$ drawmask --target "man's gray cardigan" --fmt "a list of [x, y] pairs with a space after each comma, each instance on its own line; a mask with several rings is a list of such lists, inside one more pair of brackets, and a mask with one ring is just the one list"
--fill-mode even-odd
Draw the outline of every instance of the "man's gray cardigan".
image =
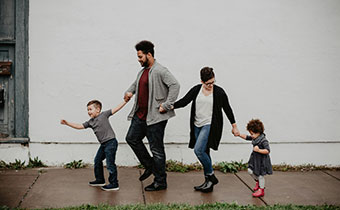
[[[147, 125], [151, 125], [168, 119], [175, 116], [175, 112], [171, 108], [178, 96], [179, 92], [180, 86], [178, 82], [168, 69], [160, 64], [155, 61], [149, 72], [149, 79], [148, 83], [149, 91], [148, 108], [148, 112], [146, 120]], [[136, 94], [132, 110], [128, 116], [128, 120], [131, 120], [138, 109], [137, 101], [138, 99], [138, 95], [139, 81], [144, 69], [143, 69], [137, 74], [137, 78], [134, 82], [128, 89], [126, 92], [130, 92]], [[159, 113], [159, 107], [161, 103], [166, 112], [167, 113]]]

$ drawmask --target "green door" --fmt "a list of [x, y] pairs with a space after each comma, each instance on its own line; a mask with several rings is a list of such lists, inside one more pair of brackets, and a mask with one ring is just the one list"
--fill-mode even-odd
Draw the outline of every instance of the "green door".
[[14, 47], [11, 45], [0, 45], [0, 138], [14, 137], [14, 86], [13, 82], [14, 67], [13, 63], [14, 59]]
[[29, 0], [0, 0], [0, 143], [24, 143], [28, 142], [28, 12]]

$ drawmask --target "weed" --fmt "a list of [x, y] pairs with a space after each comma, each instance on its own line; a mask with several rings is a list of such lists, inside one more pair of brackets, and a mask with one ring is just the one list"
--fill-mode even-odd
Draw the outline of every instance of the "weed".
[[41, 159], [40, 161], [38, 157], [36, 157], [33, 159], [29, 158], [29, 162], [27, 166], [27, 168], [33, 168], [44, 167], [48, 167], [43, 163], [42, 163]]
[[82, 160], [75, 161], [77, 160], [75, 160], [71, 162], [66, 164], [65, 167], [65, 168], [74, 169], [84, 168], [88, 166], [82, 162]]
[[0, 163], [0, 169], [11, 169], [18, 170], [27, 168], [44, 167], [48, 167], [40, 161], [38, 157], [37, 157], [33, 159], [29, 158], [29, 162], [28, 165], [25, 165], [25, 161], [23, 161], [15, 159], [15, 162], [9, 162], [8, 164], [4, 161], [1, 160]]
[[13, 169], [16, 170], [24, 169], [26, 168], [25, 163], [25, 161], [21, 162], [23, 161], [19, 160], [15, 159], [15, 162], [7, 164], [7, 168]]
[[139, 164], [138, 163], [137, 168], [142, 169], [146, 168], [141, 164]]
[[187, 165], [189, 171], [196, 171], [203, 170], [203, 167], [200, 163], [196, 162], [195, 163]]
[[2, 160], [0, 162], [0, 169], [6, 169], [8, 165], [7, 163], [6, 165], [6, 162]]
[[326, 170], [339, 171], [340, 169], [340, 167], [331, 166], [323, 165], [317, 166], [313, 164], [309, 164], [297, 165], [294, 166], [283, 163], [278, 165], [273, 165], [273, 170], [276, 171], [284, 171], [282, 172], [289, 171], [311, 171], [322, 170]]
[[[182, 173], [190, 171], [198, 171], [203, 169], [202, 165], [201, 164], [197, 162], [192, 164], [185, 164], [181, 162], [173, 160], [168, 160], [166, 163], [166, 171], [171, 172], [182, 172]], [[247, 168], [247, 164], [242, 162], [242, 159], [240, 162], [234, 161], [230, 162], [232, 163], [226, 162], [221, 162], [214, 165], [213, 166], [214, 169], [219, 170], [225, 173], [235, 173], [241, 170], [246, 170]]]
[[247, 163], [243, 163], [242, 159], [240, 162], [235, 161], [229, 162], [225, 162], [225, 161], [215, 164], [214, 167], [217, 170], [219, 170], [224, 173], [235, 173], [239, 171], [246, 170], [247, 168]]
[[[185, 164], [179, 161], [173, 160], [167, 160], [166, 163], [166, 171], [171, 172], [180, 172], [185, 173], [183, 172], [193, 171], [202, 170], [203, 168], [200, 163], [197, 162], [192, 164]], [[138, 164], [136, 167], [140, 169], [144, 169], [145, 168], [142, 164]]]
[[188, 167], [184, 164], [181, 162], [173, 160], [168, 160], [166, 163], [166, 169], [167, 171], [176, 172], [181, 172], [183, 173], [188, 171]]

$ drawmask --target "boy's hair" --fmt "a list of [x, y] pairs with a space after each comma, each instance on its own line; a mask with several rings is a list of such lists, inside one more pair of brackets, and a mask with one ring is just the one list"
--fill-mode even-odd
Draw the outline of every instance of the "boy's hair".
[[144, 41], [141, 41], [135, 45], [135, 49], [138, 51], [142, 51], [144, 54], [148, 54], [150, 52], [153, 57], [154, 57], [154, 44], [151, 42], [146, 40], [142, 40]]
[[248, 122], [247, 126], [247, 130], [250, 131], [255, 132], [253, 133], [258, 133], [262, 134], [264, 131], [264, 126], [262, 122], [258, 119], [252, 119], [252, 120]]
[[96, 100], [92, 100], [88, 102], [87, 107], [93, 104], [94, 104], [95, 108], [99, 108], [101, 110], [102, 109], [102, 105], [100, 101]]
[[201, 79], [204, 83], [205, 82], [215, 77], [213, 70], [213, 68], [209, 67], [206, 67], [202, 68], [200, 72]]

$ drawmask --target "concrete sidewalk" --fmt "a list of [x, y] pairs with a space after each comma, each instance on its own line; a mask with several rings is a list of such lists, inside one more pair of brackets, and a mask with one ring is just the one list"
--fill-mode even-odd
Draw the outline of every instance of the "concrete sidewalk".
[[173, 203], [188, 203], [194, 205], [206, 203], [224, 202], [231, 203], [233, 202], [242, 205], [255, 205], [259, 206], [263, 205], [284, 204], [317, 205], [327, 204], [336, 205], [340, 205], [340, 171], [288, 172], [275, 172], [270, 176], [266, 176], [266, 195], [262, 198], [253, 198], [251, 194], [251, 190], [254, 186], [254, 182], [246, 172], [240, 172], [236, 174], [224, 174], [217, 171], [216, 175], [220, 182], [214, 189], [213, 193], [203, 193], [194, 191], [193, 186], [203, 183], [203, 172], [196, 172], [180, 173], [168, 172], [168, 189], [156, 192], [145, 192], [144, 187], [152, 182], [152, 176], [143, 182], [139, 182], [138, 178], [142, 172], [142, 169], [120, 167], [118, 171], [120, 190], [107, 192], [100, 189], [100, 187], [92, 187], [87, 184], [94, 179], [93, 168], [79, 169], [74, 170], [59, 168], [45, 168], [40, 171], [36, 169], [22, 170], [18, 171], [12, 170], [0, 170], [0, 206], [6, 205], [10, 207], [33, 208], [42, 208], [75, 206], [85, 204], [91, 204], [95, 205], [103, 203], [111, 205], [128, 204]]

